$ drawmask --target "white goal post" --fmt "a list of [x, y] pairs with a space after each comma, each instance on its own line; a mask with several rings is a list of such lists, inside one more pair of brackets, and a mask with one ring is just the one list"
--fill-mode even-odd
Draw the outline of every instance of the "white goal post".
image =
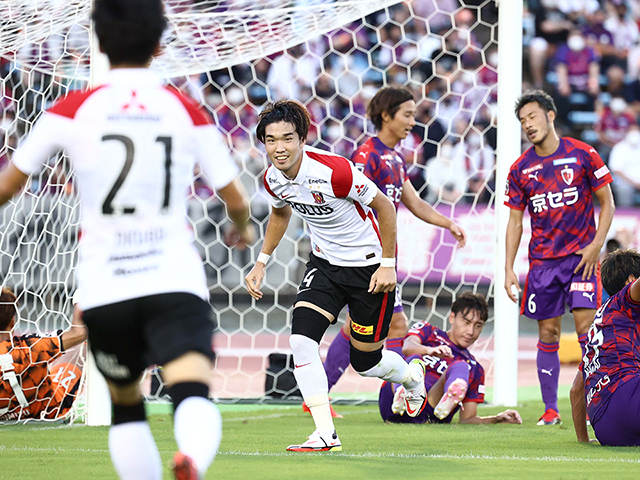
[[[261, 178], [268, 161], [255, 137], [255, 117], [265, 102], [288, 96], [298, 99], [310, 110], [313, 120], [310, 143], [347, 156], [374, 131], [363, 114], [366, 101], [381, 85], [402, 84], [413, 90], [419, 112], [416, 129], [401, 148], [420, 193], [446, 216], [454, 216], [472, 235], [465, 250], [455, 250], [452, 237], [415, 219], [403, 209], [399, 213], [399, 276], [405, 310], [411, 321], [426, 320], [445, 328], [448, 308], [457, 293], [469, 289], [486, 294], [492, 305], [493, 334], [481, 338], [474, 351], [493, 380], [493, 404], [517, 404], [518, 309], [504, 294], [504, 233], [509, 211], [502, 203], [508, 166], [520, 155], [520, 130], [512, 109], [522, 85], [522, 0], [233, 0], [165, 0], [170, 26], [163, 39], [163, 53], [151, 64], [168, 82], [191, 96], [214, 117], [242, 171], [240, 179], [251, 195], [253, 222], [264, 233], [269, 210], [261, 191]], [[219, 330], [214, 343], [218, 357], [212, 380], [212, 394], [217, 401], [265, 401], [265, 375], [271, 354], [287, 354], [291, 304], [310, 247], [304, 225], [294, 220], [268, 268], [264, 299], [257, 303], [248, 298], [241, 281], [259, 251], [261, 241], [245, 252], [234, 248], [223, 206], [196, 174], [188, 212], [199, 251], [203, 257]], [[40, 0], [6, 0], [0, 3], [0, 159], [8, 158], [43, 110], [67, 91], [101, 83], [108, 65], [93, 39], [89, 20], [91, 0]], [[75, 290], [74, 268], [77, 254], [77, 199], [72, 192], [73, 172], [64, 156], [59, 156], [38, 176], [33, 177], [27, 191], [0, 212], [3, 225], [0, 252], [2, 282], [38, 300], [21, 306], [19, 331], [42, 331], [70, 322], [71, 303], [67, 296]], [[89, 384], [77, 415], [90, 424], [107, 424], [111, 418], [105, 385], [85, 365]], [[333, 398], [356, 401], [376, 399], [378, 384], [348, 372], [337, 385]], [[147, 399], [163, 401], [162, 374], [153, 369], [142, 382]], [[57, 226], [53, 235], [33, 228], [35, 204], [42, 219]], [[432, 166], [449, 154], [454, 178], [442, 180], [442, 172]], [[338, 329], [332, 327], [320, 347], [323, 355]], [[51, 188], [61, 169], [65, 192]], [[70, 227], [63, 227], [59, 209], [67, 213]], [[462, 181], [462, 191], [457, 197], [449, 191]], [[290, 392], [277, 391], [277, 399]], [[484, 158], [496, 159], [488, 166]]]

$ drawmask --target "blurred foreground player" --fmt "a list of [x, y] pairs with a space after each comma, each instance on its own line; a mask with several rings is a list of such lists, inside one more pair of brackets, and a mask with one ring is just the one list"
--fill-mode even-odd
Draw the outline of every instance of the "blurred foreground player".
[[488, 318], [488, 308], [484, 296], [470, 292], [463, 292], [453, 303], [449, 317], [450, 327], [447, 333], [427, 323], [419, 322], [413, 325], [404, 341], [403, 353], [409, 362], [414, 358], [420, 358], [426, 363], [425, 386], [428, 392], [428, 404], [420, 415], [413, 418], [405, 415], [403, 398], [405, 391], [403, 386], [387, 382], [382, 385], [379, 395], [379, 407], [383, 421], [395, 423], [450, 423], [457, 411], [461, 408], [459, 422], [470, 424], [509, 423], [521, 423], [521, 418], [516, 410], [507, 410], [495, 416], [479, 417], [477, 413], [477, 405], [484, 402], [484, 369], [467, 349], [478, 339]]
[[0, 296], [0, 421], [32, 419], [62, 419], [69, 411], [77, 395], [77, 391], [82, 372], [77, 366], [67, 363], [49, 364], [68, 350], [84, 342], [87, 337], [86, 328], [81, 320], [80, 310], [74, 310], [72, 325], [68, 330], [60, 331], [47, 335], [29, 334], [21, 336], [15, 336], [11, 333], [15, 326], [16, 320], [17, 299], [9, 287], [3, 287]]
[[[393, 87], [384, 87], [373, 96], [367, 107], [367, 114], [378, 134], [370, 138], [356, 149], [351, 158], [357, 169], [363, 172], [391, 201], [397, 210], [401, 202], [415, 216], [425, 222], [448, 230], [457, 241], [461, 249], [466, 243], [466, 232], [452, 220], [441, 214], [419, 196], [408, 177], [405, 161], [395, 148], [408, 136], [415, 124], [416, 105], [412, 94], [407, 88]], [[340, 332], [334, 339], [328, 350], [324, 365], [328, 380], [329, 390], [335, 385], [349, 365], [349, 339], [351, 318], [349, 314]], [[396, 287], [393, 312], [388, 336], [385, 343], [387, 349], [402, 353], [402, 341], [408, 330], [408, 320], [403, 310], [399, 288]]]
[[309, 112], [300, 104], [290, 99], [267, 105], [259, 115], [257, 137], [264, 145], [272, 165], [265, 171], [264, 184], [272, 207], [261, 252], [254, 267], [245, 279], [248, 292], [258, 301], [262, 296], [260, 289], [265, 273], [266, 263], [286, 232], [293, 211], [305, 220], [310, 232], [312, 252], [296, 296], [292, 317], [292, 333], [290, 339], [295, 365], [294, 374], [303, 397], [312, 414], [317, 429], [303, 443], [289, 446], [286, 450], [300, 452], [341, 450], [342, 446], [334, 427], [329, 403], [327, 378], [319, 353], [319, 344], [330, 324], [334, 323], [343, 307], [348, 305], [352, 314], [350, 352], [351, 365], [362, 376], [379, 378], [401, 383], [407, 388], [406, 409], [410, 416], [417, 416], [425, 406], [424, 365], [419, 359], [409, 365], [398, 353], [382, 349], [392, 315], [396, 282], [395, 265], [396, 218], [394, 205], [370, 180], [343, 157], [305, 145], [310, 123]]
[[82, 295], [79, 301], [97, 366], [107, 379], [113, 403], [113, 419], [109, 434], [109, 448], [115, 469], [122, 480], [159, 479], [163, 476], [160, 456], [146, 419], [139, 381], [148, 364], [163, 365], [163, 378], [169, 386], [174, 406], [174, 429], [179, 451], [174, 458], [174, 474], [181, 479], [201, 479], [214, 458], [221, 439], [221, 418], [217, 407], [208, 399], [213, 354], [212, 345], [213, 324], [204, 269], [186, 219], [187, 194], [192, 184], [194, 167], [197, 161], [211, 185], [218, 190], [241, 237], [251, 244], [252, 228], [248, 223], [248, 204], [234, 180], [238, 172], [219, 133], [197, 106], [178, 92], [163, 86], [160, 78], [147, 68], [158, 47], [166, 22], [161, 0], [96, 0], [92, 15], [101, 49], [106, 53], [112, 66], [104, 85], [88, 91], [72, 93], [45, 112], [0, 178], [0, 204], [12, 197], [55, 151], [66, 150], [74, 167], [82, 209], [82, 233], [77, 278]]
[[593, 323], [589, 329], [584, 356], [570, 393], [574, 426], [579, 442], [590, 442], [586, 422], [587, 414], [596, 436], [601, 445], [616, 446], [640, 446], [640, 254], [634, 250], [617, 250], [606, 257], [602, 264], [602, 278], [604, 289], [612, 295], [597, 312]]
[[[599, 256], [612, 220], [615, 207], [610, 185], [612, 177], [596, 150], [583, 142], [567, 137], [559, 138], [553, 125], [557, 112], [553, 99], [542, 90], [527, 91], [518, 101], [515, 110], [524, 132], [533, 145], [512, 165], [508, 177], [505, 205], [511, 208], [506, 236], [505, 288], [512, 301], [518, 302], [512, 288], [521, 291], [514, 268], [514, 263], [522, 234], [524, 210], [528, 209], [531, 219], [532, 237], [529, 246], [529, 259], [530, 267], [522, 296], [521, 313], [538, 321], [539, 336], [537, 360], [537, 368], [545, 410], [537, 425], [561, 424], [557, 399], [560, 362], [558, 353], [562, 318], [567, 304], [573, 315], [580, 344], [584, 348], [586, 333], [601, 302], [602, 292], [599, 267]], [[594, 214], [594, 195], [600, 204], [599, 222], [596, 230]]]

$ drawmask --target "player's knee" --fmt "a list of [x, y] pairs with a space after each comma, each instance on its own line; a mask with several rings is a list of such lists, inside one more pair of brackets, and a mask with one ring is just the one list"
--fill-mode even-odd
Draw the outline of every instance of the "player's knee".
[[362, 375], [366, 375], [366, 372], [370, 370], [374, 367], [379, 364], [382, 359], [382, 348], [374, 351], [368, 352], [357, 350], [350, 342], [350, 358], [351, 364], [355, 371]]
[[175, 412], [179, 405], [186, 399], [190, 397], [201, 397], [207, 399], [209, 398], [209, 386], [203, 383], [197, 382], [183, 382], [174, 384], [169, 390], [169, 393], [171, 397]]
[[319, 358], [319, 343], [312, 339], [306, 336], [298, 334], [291, 334], [289, 341], [296, 364], [300, 365], [308, 363]]
[[319, 344], [330, 323], [329, 319], [319, 311], [306, 307], [297, 307], [293, 310], [292, 319], [292, 335], [301, 335], [313, 340]]
[[113, 404], [112, 413], [113, 413], [112, 424], [117, 425], [131, 422], [146, 421], [146, 414], [144, 404], [142, 402], [132, 405]]

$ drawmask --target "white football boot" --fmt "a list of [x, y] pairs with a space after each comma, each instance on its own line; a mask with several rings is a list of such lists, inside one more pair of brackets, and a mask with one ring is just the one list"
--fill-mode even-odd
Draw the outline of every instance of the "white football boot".
[[337, 451], [341, 451], [342, 449], [341, 443], [335, 431], [331, 434], [321, 434], [316, 430], [310, 435], [304, 443], [297, 445], [291, 445], [287, 447], [286, 451], [299, 452], [310, 452]]
[[420, 359], [414, 359], [409, 363], [409, 367], [412, 369], [412, 379], [418, 384], [412, 389], [406, 389], [405, 400], [405, 407], [407, 415], [411, 417], [416, 417], [422, 412], [426, 404], [427, 398], [427, 393], [424, 381], [426, 366], [424, 362]]
[[446, 418], [465, 397], [468, 386], [466, 381], [460, 378], [458, 378], [452, 382], [448, 389], [444, 394], [439, 402], [434, 409], [434, 415], [441, 420]]

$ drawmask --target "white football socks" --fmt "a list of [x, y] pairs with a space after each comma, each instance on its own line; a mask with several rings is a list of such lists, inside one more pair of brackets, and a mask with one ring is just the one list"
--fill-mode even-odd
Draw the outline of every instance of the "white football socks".
[[116, 471], [121, 480], [160, 480], [162, 476], [162, 468], [161, 459], [147, 421], [136, 421], [111, 426], [109, 430], [109, 437], [108, 441], [111, 458]]
[[174, 433], [180, 452], [190, 457], [194, 462], [199, 474], [203, 479], [208, 468], [214, 459], [222, 438], [222, 420], [218, 409], [215, 404], [203, 397], [193, 396], [187, 398], [180, 403], [174, 413]]
[[295, 334], [290, 336], [290, 343], [293, 353], [295, 365], [294, 375], [305, 402], [309, 408], [318, 431], [324, 434], [332, 434], [335, 429], [331, 413], [328, 395], [328, 383], [325, 371], [319, 353], [319, 344], [306, 336]]
[[361, 376], [370, 377], [375, 377], [395, 383], [401, 383], [406, 389], [412, 389], [417, 386], [419, 380], [413, 378], [413, 370], [399, 354], [393, 351], [387, 350], [382, 350], [382, 358], [378, 364], [365, 372], [359, 372]]

